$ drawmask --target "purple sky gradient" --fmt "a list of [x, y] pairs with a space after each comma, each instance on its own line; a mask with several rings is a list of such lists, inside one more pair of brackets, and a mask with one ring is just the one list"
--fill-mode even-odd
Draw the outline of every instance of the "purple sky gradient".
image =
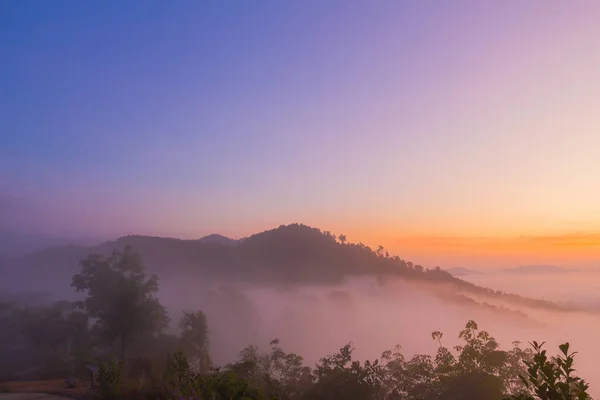
[[[449, 2], [400, 1], [194, 2], [36, 2], [4, 1], [0, 6], [0, 181], [0, 198], [13, 199], [6, 229], [57, 235], [117, 235], [133, 233], [194, 237], [217, 232], [237, 237], [288, 222], [303, 222], [326, 229], [356, 233], [356, 240], [378, 236], [392, 244], [395, 234], [434, 235], [500, 235], [589, 230], [600, 224], [600, 2], [483, 2], [474, 0]], [[1, 201], [0, 216], [10, 207]]]

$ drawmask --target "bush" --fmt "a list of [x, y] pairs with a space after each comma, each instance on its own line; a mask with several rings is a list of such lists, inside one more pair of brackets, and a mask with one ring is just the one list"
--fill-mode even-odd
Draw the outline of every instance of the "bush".
[[98, 385], [96, 389], [98, 397], [103, 400], [113, 400], [119, 397], [122, 380], [122, 362], [117, 362], [113, 359], [111, 359], [107, 362], [101, 364], [98, 373]]
[[528, 393], [513, 396], [506, 400], [591, 400], [590, 396], [587, 392], [589, 385], [582, 379], [574, 374], [575, 370], [573, 367], [576, 352], [569, 353], [569, 343], [562, 344], [559, 348], [561, 352], [557, 357], [548, 357], [543, 349], [544, 343], [539, 344], [535, 341], [531, 344], [534, 349], [535, 353], [532, 361], [524, 361], [527, 367], [527, 375], [521, 377]]

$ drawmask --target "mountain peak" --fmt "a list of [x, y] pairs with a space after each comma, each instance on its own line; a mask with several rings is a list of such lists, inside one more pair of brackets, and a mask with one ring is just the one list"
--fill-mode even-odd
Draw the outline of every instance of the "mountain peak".
[[212, 234], [198, 239], [198, 242], [203, 243], [209, 244], [228, 245], [236, 245], [244, 241], [246, 239], [232, 239], [228, 237], [224, 236], [220, 234]]

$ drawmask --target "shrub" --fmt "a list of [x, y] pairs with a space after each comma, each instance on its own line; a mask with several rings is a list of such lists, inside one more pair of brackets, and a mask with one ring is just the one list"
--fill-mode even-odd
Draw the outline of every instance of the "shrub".
[[528, 393], [512, 396], [507, 400], [591, 400], [590, 396], [587, 392], [589, 385], [582, 379], [574, 374], [575, 370], [573, 367], [576, 352], [569, 353], [569, 342], [559, 346], [561, 353], [556, 357], [548, 357], [543, 347], [544, 343], [539, 344], [535, 341], [531, 344], [535, 352], [532, 361], [524, 361], [527, 367], [527, 376], [520, 376]]
[[122, 363], [118, 362], [111, 358], [108, 362], [101, 364], [98, 373], [98, 384], [96, 390], [99, 397], [103, 400], [113, 400], [119, 397], [122, 381]]

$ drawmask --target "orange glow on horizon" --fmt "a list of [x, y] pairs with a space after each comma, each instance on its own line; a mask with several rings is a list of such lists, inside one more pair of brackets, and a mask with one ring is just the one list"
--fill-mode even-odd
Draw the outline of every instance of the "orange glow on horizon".
[[600, 260], [600, 231], [578, 232], [569, 232], [552, 234], [496, 236], [417, 234], [388, 232], [384, 235], [362, 235], [357, 231], [347, 235], [350, 242], [362, 242], [374, 248], [381, 244], [393, 254], [414, 262], [430, 266], [440, 264], [446, 267], [461, 265], [476, 267], [482, 265], [500, 265], [515, 266], [533, 263], [545, 263], [568, 266], [583, 265], [596, 265], [593, 263]]

